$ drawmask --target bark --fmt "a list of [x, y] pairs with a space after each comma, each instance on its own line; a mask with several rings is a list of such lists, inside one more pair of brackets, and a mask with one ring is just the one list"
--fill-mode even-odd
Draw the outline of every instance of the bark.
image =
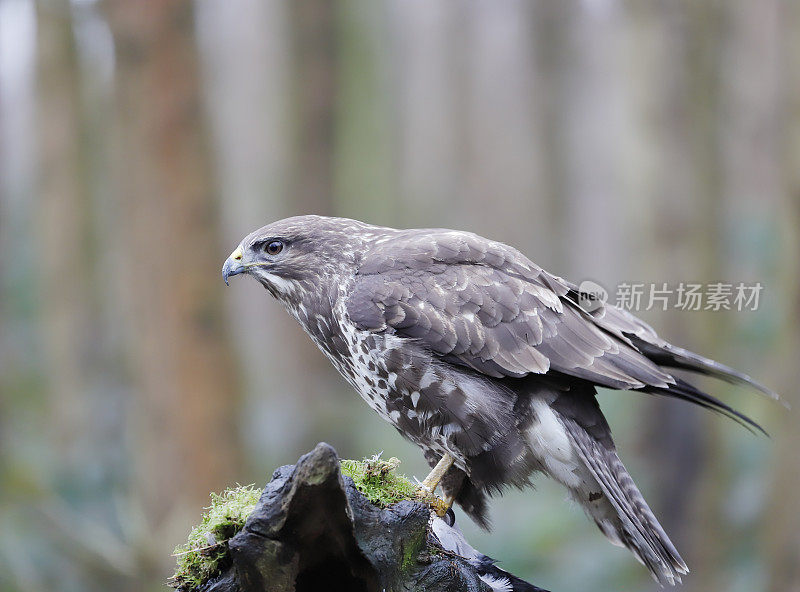
[[[431, 511], [427, 505], [412, 501], [403, 501], [383, 509], [374, 505], [360, 494], [349, 477], [342, 477], [336, 452], [328, 444], [320, 443], [313, 451], [301, 457], [296, 465], [284, 466], [277, 470], [243, 529], [227, 542], [231, 559], [224, 572], [201, 588], [206, 592], [298, 592], [318, 590], [436, 592], [486, 592], [490, 589], [480, 576], [480, 569], [457, 554], [442, 547], [429, 529]], [[513, 590], [521, 592], [547, 592], [515, 578]]]

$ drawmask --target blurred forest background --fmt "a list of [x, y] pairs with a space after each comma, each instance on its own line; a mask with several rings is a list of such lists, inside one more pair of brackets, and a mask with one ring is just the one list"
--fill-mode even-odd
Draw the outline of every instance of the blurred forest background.
[[[363, 404], [276, 303], [252, 280], [222, 284], [219, 267], [244, 234], [280, 217], [305, 213], [335, 214], [386, 225], [459, 227], [512, 243], [545, 268], [576, 281], [591, 277], [611, 289], [620, 282], [762, 282], [764, 289], [758, 311], [645, 311], [640, 314], [670, 340], [742, 369], [783, 394], [795, 412], [728, 385], [703, 383], [762, 423], [773, 434], [770, 440], [688, 405], [625, 393], [600, 393], [625, 462], [692, 569], [682, 591], [800, 591], [800, 432], [798, 426], [800, 358], [800, 3], [788, 0], [552, 0], [548, 1], [304, 0], [0, 0], [0, 590], [125, 591], [161, 590], [173, 563], [170, 553], [197, 520], [210, 492], [237, 483], [265, 483], [272, 472], [324, 439], [349, 458], [380, 452], [403, 458], [405, 473], [421, 477], [427, 472], [421, 454]], [[514, 572], [554, 591], [657, 589], [629, 553], [611, 546], [556, 485], [540, 480], [537, 491], [512, 492], [493, 503], [494, 533], [488, 534], [461, 520], [472, 543]]]

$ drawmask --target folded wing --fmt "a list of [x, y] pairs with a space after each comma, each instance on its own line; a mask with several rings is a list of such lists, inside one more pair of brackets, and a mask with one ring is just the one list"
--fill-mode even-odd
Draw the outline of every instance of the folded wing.
[[489, 376], [519, 378], [531, 374], [557, 373], [572, 376], [605, 387], [661, 394], [687, 400], [756, 427], [755, 423], [724, 403], [672, 375], [670, 368], [679, 368], [751, 385], [772, 396], [776, 395], [740, 372], [663, 341], [649, 326], [626, 311], [607, 305], [589, 312], [580, 307], [577, 287], [544, 271], [512, 247], [465, 232], [434, 230], [404, 232], [374, 248], [362, 263], [346, 307], [351, 318], [362, 329], [391, 332], [402, 337], [419, 340], [444, 361], [462, 365]]

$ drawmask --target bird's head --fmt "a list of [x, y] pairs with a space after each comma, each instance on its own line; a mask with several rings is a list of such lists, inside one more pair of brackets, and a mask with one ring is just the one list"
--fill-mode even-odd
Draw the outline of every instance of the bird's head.
[[317, 216], [299, 216], [278, 221], [257, 230], [245, 237], [224, 263], [222, 274], [226, 284], [231, 276], [245, 273], [253, 276], [261, 283], [278, 299], [285, 300], [307, 291], [316, 291], [328, 280], [342, 277], [354, 272], [361, 245], [359, 227], [363, 224], [350, 220]]

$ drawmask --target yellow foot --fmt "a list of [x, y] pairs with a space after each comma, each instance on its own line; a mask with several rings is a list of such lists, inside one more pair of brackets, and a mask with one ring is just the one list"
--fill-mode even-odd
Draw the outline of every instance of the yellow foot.
[[426, 504], [433, 510], [434, 510], [439, 517], [443, 517], [445, 515], [452, 504], [449, 497], [442, 499], [435, 495], [424, 487], [420, 487], [416, 495], [419, 500], [420, 501]]
[[435, 490], [446, 473], [454, 463], [454, 459], [450, 454], [445, 454], [436, 465], [425, 479], [420, 484], [417, 496], [420, 500], [429, 504], [439, 517], [443, 517], [452, 505], [453, 501], [453, 497], [447, 496], [443, 499], [435, 496]]
[[443, 498], [435, 497], [433, 502], [430, 504], [432, 509], [436, 512], [437, 516], [441, 518], [445, 516], [452, 505], [454, 500], [451, 496], [445, 496], [444, 500]]

